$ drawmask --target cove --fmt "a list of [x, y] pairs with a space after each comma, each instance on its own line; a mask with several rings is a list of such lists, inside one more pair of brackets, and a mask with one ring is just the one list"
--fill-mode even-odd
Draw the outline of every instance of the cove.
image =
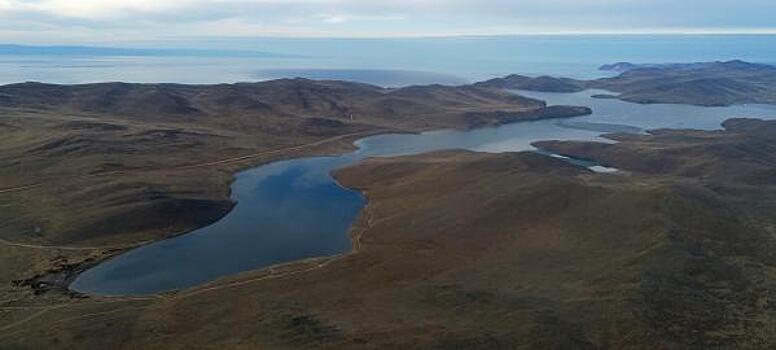
[[232, 199], [236, 204], [232, 211], [215, 223], [187, 234], [136, 248], [106, 261], [80, 274], [69, 287], [76, 292], [108, 296], [147, 295], [197, 286], [227, 275], [307, 258], [337, 255], [352, 249], [348, 230], [365, 204], [365, 200], [359, 193], [341, 186], [330, 175], [332, 171], [358, 162], [366, 158], [416, 154], [445, 149], [462, 149], [486, 152], [507, 152], [533, 150], [531, 143], [542, 140], [581, 140], [610, 142], [600, 136], [611, 131], [636, 132], [660, 128], [718, 129], [722, 121], [734, 117], [751, 117], [776, 120], [776, 106], [750, 105], [727, 107], [703, 107], [680, 105], [641, 105], [610, 99], [594, 99], [590, 97], [603, 91], [589, 91], [571, 94], [518, 92], [526, 96], [545, 100], [551, 105], [572, 105], [589, 106], [595, 111], [592, 115], [562, 120], [541, 120], [466, 131], [444, 130], [412, 134], [388, 134], [364, 138], [356, 142], [357, 150], [340, 156], [302, 158], [271, 163], [238, 173], [232, 187]]

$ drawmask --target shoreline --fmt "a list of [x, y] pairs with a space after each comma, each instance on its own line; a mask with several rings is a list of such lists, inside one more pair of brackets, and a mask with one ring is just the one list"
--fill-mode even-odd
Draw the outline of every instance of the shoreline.
[[[72, 298], [89, 298], [93, 297], [108, 298], [113, 298], [112, 296], [84, 293], [71, 289], [70, 285], [77, 279], [80, 274], [109, 260], [135, 249], [159, 242], [180, 237], [213, 224], [221, 220], [233, 210], [237, 203], [231, 200], [232, 186], [238, 173], [277, 162], [320, 156], [339, 156], [348, 150], [343, 148], [343, 153], [336, 153], [324, 152], [320, 155], [310, 154], [293, 157], [285, 157], [243, 166], [233, 171], [228, 186], [227, 196], [232, 205], [211, 222], [197, 227], [169, 235], [157, 240], [148, 240], [120, 247], [67, 247], [63, 250], [91, 250], [98, 253], [99, 257], [89, 257], [79, 262], [65, 265], [60, 268], [55, 267], [47, 271], [26, 279], [14, 280], [14, 285], [30, 287], [36, 295], [48, 292], [56, 292]], [[371, 131], [362, 133], [336, 136], [316, 143], [313, 147], [344, 140], [348, 140], [361, 135], [347, 144], [355, 147], [354, 142], [363, 138], [384, 134], [392, 134], [392, 131]], [[252, 161], [261, 156], [251, 155], [226, 159], [230, 160], [240, 158], [229, 164]], [[48, 246], [36, 246], [36, 249], [61, 250], [66, 247]], [[66, 275], [57, 283], [50, 283], [46, 281], [62, 274]], [[115, 298], [124, 298], [132, 296], [118, 296]], [[303, 148], [311, 145], [302, 145], [297, 147]], [[274, 150], [268, 152], [279, 152], [283, 150]], [[210, 163], [225, 164], [219, 161]], [[342, 146], [346, 149], [351, 146]], [[11, 243], [15, 246], [20, 243]]]
[[[229, 186], [230, 200], [231, 198], [231, 188], [237, 175], [241, 172], [265, 166], [278, 162], [324, 156], [338, 157], [347, 154], [348, 150], [355, 151], [359, 149], [358, 142], [367, 138], [382, 135], [420, 134], [427, 132], [449, 130], [459, 130], [463, 131], [484, 128], [496, 128], [509, 124], [517, 124], [525, 122], [533, 122], [546, 119], [568, 119], [588, 115], [593, 112], [589, 107], [575, 106], [547, 106], [530, 112], [539, 112], [538, 116], [516, 121], [499, 124], [487, 124], [478, 127], [461, 129], [457, 128], [427, 128], [416, 130], [389, 130], [373, 131], [335, 137], [325, 140], [328, 142], [315, 142], [315, 146], [341, 140], [348, 140], [348, 145], [330, 154], [318, 155], [305, 155], [294, 157], [275, 159], [268, 162], [243, 167], [233, 172]], [[68, 277], [66, 286], [55, 288], [67, 293], [75, 293], [80, 297], [122, 298], [134, 296], [130, 294], [117, 296], [85, 293], [76, 291], [70, 287], [80, 274], [111, 259], [140, 247], [179, 237], [193, 232], [218, 222], [231, 212], [238, 203], [233, 202], [231, 208], [223, 213], [220, 217], [212, 222], [184, 232], [158, 240], [149, 241], [111, 254], [85, 267], [79, 267], [72, 270], [73, 275]], [[346, 190], [358, 192], [365, 201], [365, 205], [351, 224], [351, 229], [346, 233], [351, 241], [351, 250], [333, 255], [310, 258], [311, 259], [329, 259], [356, 253], [359, 245], [357, 236], [352, 234], [352, 229], [360, 220], [361, 216], [369, 205], [366, 195], [355, 189], [351, 189], [341, 184], [333, 173], [343, 168], [332, 169], [330, 174], [335, 184]], [[146, 295], [163, 295], [169, 293], [176, 293], [180, 291], [195, 290], [204, 285], [208, 285], [223, 278], [227, 278], [233, 274], [221, 276], [212, 281], [179, 290], [164, 291]], [[581, 113], [562, 116], [546, 115], [540, 114], [548, 109], [553, 110], [557, 108], [564, 110], [569, 107], [573, 111]], [[254, 271], [270, 270], [279, 266], [301, 262], [308, 259], [297, 261], [284, 262], [246, 271], [235, 273], [238, 274]], [[250, 156], [232, 158], [239, 162], [253, 158]], [[207, 166], [226, 163], [221, 161], [207, 162]], [[354, 164], [367, 160], [363, 159]], [[529, 111], [524, 115], [530, 115]], [[136, 296], [147, 296], [144, 294]], [[344, 165], [351, 166], [355, 164]]]
[[[312, 145], [318, 146], [333, 142], [348, 140], [348, 144], [338, 145], [335, 150], [324, 152], [326, 156], [337, 156], [346, 154], [346, 150], [359, 148], [357, 144], [359, 140], [373, 136], [387, 134], [418, 134], [429, 131], [452, 130], [468, 130], [464, 128], [437, 128], [429, 127], [416, 130], [377, 130], [337, 136], [308, 144], [289, 147], [295, 151]], [[129, 246], [125, 249], [109, 254], [88, 266], [84, 267], [75, 267], [71, 269], [72, 275], [64, 287], [55, 287], [66, 293], [73, 292], [68, 286], [83, 272], [110, 259], [141, 246], [181, 236], [190, 233], [219, 221], [231, 211], [236, 203], [232, 202], [232, 206], [212, 222], [156, 240], [146, 241], [136, 245]], [[249, 155], [233, 157], [221, 160], [207, 162], [203, 164], [185, 165], [177, 167], [183, 169], [194, 168], [204, 166], [214, 166], [224, 164], [232, 164], [253, 161], [263, 155], [287, 152], [289, 148], [281, 150], [271, 150]], [[299, 155], [289, 157], [285, 155], [279, 158], [257, 163], [244, 165], [235, 170], [231, 170], [230, 181], [228, 185], [229, 191], [227, 195], [231, 200], [231, 188], [237, 174], [243, 171], [281, 161], [295, 159], [300, 159], [317, 156], [303, 153]], [[498, 128], [502, 124], [486, 124], [473, 129]], [[88, 294], [78, 293], [82, 296], [97, 297], [112, 297], [96, 294]], [[520, 123], [526, 121], [536, 121], [529, 119], [516, 121], [508, 124]], [[34, 282], [42, 276], [36, 276], [28, 279]], [[353, 235], [348, 231], [351, 242], [355, 244]], [[271, 269], [275, 264], [257, 270]], [[553, 116], [537, 119], [555, 119]], [[225, 275], [216, 279], [226, 278], [231, 275]], [[576, 115], [571, 117], [558, 117], [564, 119], [576, 117]], [[200, 286], [195, 286], [186, 289], [195, 289]], [[53, 273], [60, 273], [63, 271], [56, 271]]]

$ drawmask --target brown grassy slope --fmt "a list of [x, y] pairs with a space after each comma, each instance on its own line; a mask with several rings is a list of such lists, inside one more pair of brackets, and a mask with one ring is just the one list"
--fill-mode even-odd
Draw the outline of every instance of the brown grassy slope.
[[[461, 116], [468, 111], [520, 111], [543, 106], [542, 102], [495, 90], [469, 86], [451, 87], [436, 85], [389, 89], [358, 83], [339, 81], [318, 81], [303, 79], [283, 79], [264, 82], [212, 85], [144, 84], [110, 83], [75, 85], [56, 85], [33, 83], [0, 86], [0, 106], [18, 108], [31, 108], [128, 116], [136, 120], [154, 120], [185, 121], [231, 126], [240, 121], [246, 127], [263, 128], [268, 131], [285, 126], [270, 122], [277, 117], [286, 122], [296, 117], [323, 117], [329, 119], [380, 125], [393, 128], [407, 127], [420, 128], [459, 127], [464, 126]], [[255, 124], [255, 117], [272, 118]]]
[[[579, 274], [601, 279], [612, 258], [621, 256], [607, 242], [632, 241], [601, 229], [584, 233], [594, 239], [596, 255], [579, 255], [579, 246], [585, 239], [566, 232], [568, 227], [584, 228], [572, 215], [581, 212], [597, 217], [601, 215], [600, 209], [612, 196], [624, 198], [617, 207], [638, 212], [655, 204], [642, 202], [638, 191], [631, 193], [605, 188], [586, 188], [586, 171], [547, 157], [532, 154], [478, 155], [467, 153], [442, 153], [418, 158], [374, 161], [340, 174], [340, 180], [367, 191], [371, 202], [360, 223], [366, 231], [353, 230], [358, 244], [357, 253], [305, 274], [197, 294], [154, 303], [147, 308], [60, 324], [53, 330], [43, 330], [48, 320], [31, 321], [14, 339], [22, 343], [44, 345], [56, 340], [95, 347], [115, 341], [129, 348], [137, 347], [263, 345], [285, 348], [324, 347], [333, 348], [375, 346], [419, 347], [436, 345], [442, 348], [461, 345], [488, 347], [513, 345], [570, 347], [590, 345], [582, 330], [586, 320], [569, 320], [568, 311], [584, 318], [590, 310], [606, 309], [622, 301], [620, 280], [594, 288], [579, 282]], [[607, 294], [607, 303], [569, 311], [566, 305], [580, 305], [602, 293]], [[640, 235], [651, 237], [656, 233], [652, 218], [645, 218]], [[593, 194], [588, 201], [563, 201], [567, 193], [586, 198]], [[635, 251], [645, 249], [650, 245], [633, 241]], [[67, 312], [56, 311], [49, 318], [67, 317]], [[106, 322], [119, 331], [100, 330]], [[620, 221], [621, 230], [634, 224]], [[547, 282], [562, 281], [562, 288]], [[653, 197], [652, 190], [645, 190], [647, 197]], [[88, 333], [96, 332], [102, 336], [93, 337]]]
[[592, 88], [609, 90], [618, 93], [617, 95], [601, 95], [597, 97], [616, 98], [635, 103], [665, 103], [688, 104], [704, 106], [724, 106], [753, 103], [776, 104], [776, 67], [762, 64], [756, 64], [735, 60], [724, 62], [709, 62], [682, 64], [664, 64], [638, 65], [623, 63], [612, 66], [627, 68], [624, 72], [614, 77], [591, 80], [579, 80], [543, 76], [535, 78], [515, 75], [494, 79], [476, 84], [475, 86], [550, 92], [577, 92]]
[[616, 77], [601, 79], [591, 82], [590, 87], [606, 89], [620, 93], [619, 98], [629, 102], [644, 103], [678, 103], [708, 106], [724, 106], [736, 104], [758, 103], [771, 104], [776, 103], [776, 67], [768, 65], [756, 64], [740, 61], [717, 62], [638, 67], [627, 71]]
[[[73, 344], [90, 349], [112, 344], [119, 348], [157, 347], [174, 348], [206, 347], [327, 348], [534, 348], [559, 349], [616, 348], [642, 349], [773, 348], [774, 310], [769, 306], [774, 297], [774, 193], [770, 182], [749, 182], [749, 174], [776, 167], [772, 154], [746, 158], [733, 151], [747, 146], [748, 141], [765, 146], [773, 144], [776, 122], [730, 121], [726, 132], [673, 132], [673, 137], [635, 136], [616, 146], [624, 156], [606, 159], [646, 159], [631, 152], [654, 152], [692, 164], [698, 154], [691, 145], [717, 151], [699, 162], [710, 176], [704, 179], [680, 169], [654, 171], [614, 161], [608, 164], [628, 170], [630, 175], [595, 174], [554, 159], [530, 153], [493, 155], [464, 152], [444, 152], [418, 156], [371, 160], [336, 174], [341, 181], [364, 191], [370, 202], [352, 232], [356, 252], [342, 258], [305, 262], [230, 278], [198, 289], [151, 300], [95, 304], [99, 299], [81, 301], [0, 332], [0, 340], [21, 348]], [[577, 156], [570, 149], [594, 149], [587, 144], [541, 144]], [[715, 170], [730, 162], [742, 171], [731, 177]], [[9, 314], [21, 319], [30, 313]]]
[[660, 334], [694, 344], [733, 344], [745, 338], [743, 345], [764, 348], [772, 347], [775, 315], [770, 304], [775, 297], [776, 259], [773, 254], [776, 204], [776, 159], [774, 155], [776, 122], [747, 119], [733, 119], [724, 123], [725, 131], [709, 132], [689, 130], [658, 130], [649, 135], [611, 135], [621, 143], [611, 145], [570, 142], [539, 142], [537, 146], [567, 155], [595, 160], [608, 165], [660, 180], [672, 190], [670, 218], [670, 225], [666, 227], [671, 249], [663, 251], [664, 256], [651, 267], [643, 278], [642, 288], [645, 303], [643, 314]]
[[[31, 184], [45, 184], [29, 192], [4, 211], [7, 218], [32, 216], [30, 220], [3, 220], [0, 237], [14, 240], [71, 244], [120, 235], [135, 243], [146, 231], [163, 230], [170, 234], [201, 225], [221, 215], [230, 205], [226, 194], [231, 172], [240, 167], [227, 164], [198, 168], [189, 166], [276, 150], [283, 150], [339, 137], [328, 144], [313, 145], [324, 152], [350, 147], [337, 143], [373, 132], [392, 130], [416, 131], [429, 128], [466, 127], [468, 113], [519, 113], [529, 118], [544, 112], [541, 102], [493, 90], [464, 87], [427, 86], [392, 90], [357, 83], [295, 79], [248, 84], [196, 85], [107, 83], [68, 86], [30, 83], [0, 86], [0, 105], [13, 108], [2, 114], [3, 138], [0, 142], [0, 177], [3, 191]], [[310, 151], [294, 149], [260, 157], [266, 160]]]
[[552, 117], [557, 108], [544, 108], [544, 103], [489, 89], [435, 86], [389, 89], [356, 83], [294, 79], [258, 83], [207, 85], [144, 84], [113, 83], [77, 85], [55, 85], [31, 83], [0, 86], [0, 217], [0, 303], [31, 297], [32, 289], [12, 285], [10, 281], [28, 279], [36, 275], [67, 270], [88, 260], [103, 259], [120, 249], [190, 231], [218, 219], [230, 209], [229, 186], [235, 171], [277, 159], [343, 152], [352, 148], [352, 140], [377, 132], [421, 130], [448, 127], [468, 128], [472, 114], [496, 115], [483, 124], [498, 123], [517, 114], [521, 118]]
[[612, 134], [604, 136], [620, 142], [612, 144], [585, 142], [573, 142], [553, 141], [537, 142], [536, 146], [566, 155], [599, 161], [605, 165], [631, 171], [656, 175], [676, 175], [711, 183], [731, 185], [762, 185], [767, 187], [776, 183], [776, 168], [773, 167], [776, 153], [776, 143], [773, 138], [776, 128], [774, 122], [742, 118], [726, 120], [723, 124], [724, 130], [716, 131], [682, 130], [662, 129], [650, 131], [648, 135], [628, 134]]
[[505, 89], [517, 89], [531, 91], [551, 92], [562, 93], [573, 93], [582, 91], [586, 89], [586, 82], [574, 79], [553, 77], [549, 76], [530, 77], [514, 74], [501, 78], [496, 78], [474, 84], [478, 86]]

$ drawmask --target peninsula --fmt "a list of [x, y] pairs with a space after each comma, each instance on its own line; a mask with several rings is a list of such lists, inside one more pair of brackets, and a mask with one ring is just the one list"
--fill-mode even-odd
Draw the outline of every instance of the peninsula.
[[604, 70], [622, 72], [615, 77], [592, 80], [579, 80], [544, 76], [538, 77], [530, 77], [515, 75], [494, 79], [476, 84], [477, 86], [547, 92], [577, 92], [588, 89], [602, 89], [618, 93], [614, 95], [607, 94], [596, 96], [602, 98], [617, 98], [634, 103], [662, 103], [689, 104], [703, 106], [727, 106], [737, 104], [776, 104], [776, 67], [768, 65], [734, 60], [723, 62], [707, 62], [683, 64], [644, 64], [620, 63], [600, 67]]

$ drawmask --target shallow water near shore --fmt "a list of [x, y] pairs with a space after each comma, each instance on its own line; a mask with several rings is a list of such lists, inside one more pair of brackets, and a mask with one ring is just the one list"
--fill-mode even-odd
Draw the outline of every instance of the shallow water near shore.
[[600, 136], [608, 132], [642, 132], [649, 129], [672, 128], [718, 129], [722, 121], [734, 117], [752, 117], [776, 120], [776, 106], [754, 105], [726, 107], [702, 107], [679, 105], [640, 105], [616, 100], [590, 98], [601, 91], [587, 91], [573, 94], [518, 92], [527, 96], [544, 100], [551, 105], [578, 105], [592, 107], [593, 115], [559, 120], [542, 120], [466, 131], [444, 130], [413, 134], [392, 134], [369, 137], [357, 141], [358, 150], [335, 157], [314, 157], [275, 162], [238, 173], [232, 187], [232, 199], [237, 203], [233, 210], [216, 223], [184, 235], [137, 248], [113, 258], [81, 274], [70, 287], [81, 293], [104, 295], [144, 295], [197, 286], [217, 278], [245, 271], [313, 257], [331, 256], [348, 252], [351, 248], [348, 230], [365, 204], [365, 199], [359, 193], [341, 186], [331, 177], [331, 172], [369, 157], [409, 155], [448, 149], [462, 149], [486, 152], [509, 152], [533, 150], [532, 142], [543, 140], [580, 140], [610, 142]]

